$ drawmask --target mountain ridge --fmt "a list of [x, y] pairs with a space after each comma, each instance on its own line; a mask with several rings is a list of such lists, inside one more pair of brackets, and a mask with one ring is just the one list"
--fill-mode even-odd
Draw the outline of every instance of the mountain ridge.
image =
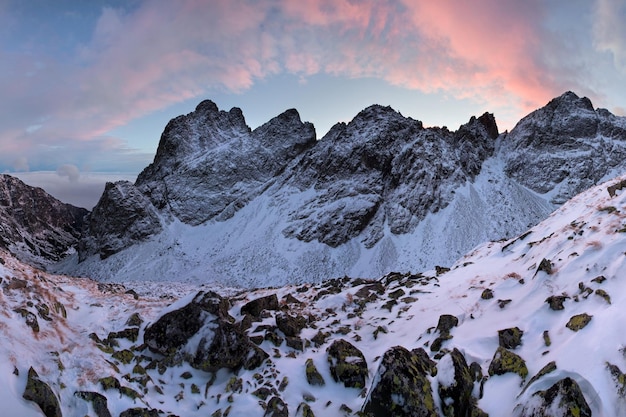
[[[338, 123], [318, 142], [312, 125], [301, 122], [296, 110], [288, 110], [252, 132], [239, 110], [221, 111], [210, 101], [201, 103], [193, 113], [173, 119], [162, 136], [155, 161], [139, 176], [136, 184], [116, 185], [133, 190], [138, 199], [124, 202], [105, 197], [110, 216], [100, 216], [96, 206], [89, 222], [112, 227], [96, 227], [95, 233], [85, 230], [77, 255], [54, 267], [56, 271], [93, 276], [105, 280], [159, 279], [169, 271], [185, 270], [182, 279], [230, 283], [234, 285], [253, 286], [320, 280], [327, 277], [349, 275], [373, 278], [395, 270], [421, 270], [452, 263], [455, 259], [483, 241], [510, 237], [537, 223], [567, 199], [598, 182], [626, 171], [626, 121], [602, 109], [594, 110], [589, 100], [568, 92], [522, 119], [511, 131], [499, 134], [494, 116], [486, 113], [452, 132], [445, 128], [424, 128], [422, 122], [403, 116], [389, 107], [374, 105], [363, 110], [349, 123]], [[126, 213], [134, 207], [138, 226], [147, 223], [155, 232], [125, 233], [128, 215], [119, 218], [115, 213]], [[145, 199], [149, 200], [157, 216], [147, 215]], [[187, 147], [194, 143], [191, 155], [177, 150]]]

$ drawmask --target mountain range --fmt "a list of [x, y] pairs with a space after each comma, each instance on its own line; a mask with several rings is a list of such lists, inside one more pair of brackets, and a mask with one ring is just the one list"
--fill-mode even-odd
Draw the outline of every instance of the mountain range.
[[51, 417], [230, 416], [244, 415], [269, 417], [356, 416], [518, 416], [622, 416], [626, 411], [626, 364], [623, 333], [626, 267], [626, 175], [576, 195], [539, 224], [508, 240], [482, 244], [450, 266], [412, 273], [391, 273], [374, 280], [347, 277], [275, 288], [215, 292], [215, 285], [177, 286], [175, 276], [168, 283], [135, 281], [122, 285], [47, 273], [16, 260], [8, 251], [0, 249], [0, 377], [4, 383], [0, 396], [4, 415]]
[[108, 183], [100, 200], [85, 221], [77, 252], [49, 268], [53, 271], [122, 282], [137, 280], [169, 281], [172, 276], [191, 282], [208, 282], [237, 287], [254, 287], [319, 281], [330, 277], [355, 276], [372, 279], [393, 271], [408, 272], [447, 266], [481, 242], [511, 238], [539, 222], [575, 194], [626, 171], [626, 118], [616, 116], [604, 109], [595, 109], [589, 99], [567, 92], [522, 119], [510, 132], [500, 132], [492, 113], [473, 118], [453, 132], [444, 127], [425, 128], [422, 123], [378, 104], [364, 109], [350, 123], [337, 123], [323, 138], [317, 141], [314, 126], [301, 120], [296, 110], [289, 110], [253, 130], [247, 126], [240, 108], [223, 111], [210, 101], [201, 102], [193, 112], [171, 120], [164, 130], [153, 163], [144, 169], [135, 182]]

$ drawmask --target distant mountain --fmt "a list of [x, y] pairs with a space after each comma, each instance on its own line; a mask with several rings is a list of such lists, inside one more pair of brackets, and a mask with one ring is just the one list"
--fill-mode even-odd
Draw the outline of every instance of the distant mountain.
[[548, 216], [557, 206], [597, 182], [626, 171], [626, 118], [615, 116], [603, 109], [594, 110], [589, 100], [568, 92], [522, 119], [510, 133], [499, 133], [494, 116], [486, 112], [453, 132], [443, 128], [424, 128], [421, 122], [404, 116], [388, 107], [372, 106], [359, 113], [349, 124], [339, 123], [317, 142], [312, 124], [301, 122], [296, 110], [289, 110], [253, 131], [247, 127], [240, 110], [221, 111], [210, 101], [201, 102], [193, 113], [173, 119], [164, 130], [154, 162], [141, 173], [136, 183], [122, 182], [109, 185], [88, 219], [79, 247], [79, 254], [54, 267], [59, 271], [115, 280], [168, 280], [171, 275], [192, 281], [228, 283], [237, 286], [259, 286], [312, 281], [347, 275], [372, 278], [394, 271], [416, 271], [449, 264], [481, 242], [512, 237]]
[[57, 262], [74, 251], [83, 225], [83, 218], [88, 214], [88, 210], [63, 203], [46, 193], [43, 189], [28, 186], [18, 179], [8, 175], [0, 175], [0, 246], [10, 251], [23, 261], [42, 267], [52, 262]]
[[626, 175], [576, 195], [545, 220], [511, 240], [485, 243], [447, 267], [408, 274], [391, 273], [373, 280], [345, 277], [309, 284], [231, 292], [214, 285], [179, 288], [173, 275], [167, 285], [134, 281], [127, 286], [41, 273], [0, 250], [0, 376], [6, 387], [0, 393], [4, 415], [21, 416], [65, 416], [281, 416], [515, 416], [624, 416], [626, 411], [626, 372], [623, 329], [626, 297]]

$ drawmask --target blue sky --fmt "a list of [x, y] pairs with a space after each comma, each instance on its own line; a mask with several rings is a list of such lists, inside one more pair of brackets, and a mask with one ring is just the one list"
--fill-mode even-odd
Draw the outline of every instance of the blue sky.
[[55, 195], [61, 198], [91, 192], [84, 206], [95, 204], [103, 183], [86, 188], [87, 178], [131, 178], [152, 160], [162, 130], [172, 117], [192, 111], [198, 102], [209, 97], [221, 108], [241, 107], [252, 129], [289, 108], [297, 108], [303, 120], [314, 122], [319, 138], [336, 122], [349, 120], [370, 104], [390, 105], [404, 115], [421, 120], [426, 126], [445, 125], [454, 130], [472, 116], [493, 111], [502, 130], [512, 128], [517, 120], [568, 89], [592, 99], [593, 104], [623, 116], [626, 112], [626, 4], [624, 0], [557, 0], [553, 1], [481, 0], [298, 0], [140, 0], [100, 1], [0, 0], [0, 171], [16, 174], [33, 182], [46, 171], [47, 181], [57, 180]]

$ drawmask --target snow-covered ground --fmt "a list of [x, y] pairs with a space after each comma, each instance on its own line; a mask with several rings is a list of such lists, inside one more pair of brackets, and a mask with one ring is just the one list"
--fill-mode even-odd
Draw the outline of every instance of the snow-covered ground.
[[[246, 331], [249, 336], [262, 336], [259, 346], [271, 356], [257, 369], [234, 372], [223, 369], [213, 375], [193, 368], [186, 363], [167, 367], [163, 373], [147, 367], [156, 356], [142, 346], [145, 325], [190, 301], [196, 286], [171, 283], [193, 275], [216, 273], [225, 265], [212, 265], [213, 271], [204, 270], [200, 262], [205, 255], [188, 255], [188, 270], [170, 270], [167, 258], [159, 258], [155, 242], [144, 244], [135, 256], [152, 256], [157, 285], [129, 281], [126, 288], [80, 279], [45, 274], [2, 255], [0, 308], [0, 376], [7, 388], [0, 393], [4, 411], [12, 415], [38, 415], [37, 407], [21, 398], [31, 365], [59, 398], [65, 416], [93, 415], [91, 404], [73, 395], [77, 391], [98, 391], [106, 397], [113, 416], [130, 407], [152, 408], [183, 416], [204, 416], [229, 410], [230, 415], [264, 415], [263, 401], [250, 393], [265, 385], [273, 388], [288, 407], [290, 415], [296, 415], [297, 406], [305, 401], [317, 416], [343, 416], [342, 404], [357, 412], [365, 401], [363, 391], [334, 382], [329, 369], [326, 349], [334, 340], [345, 339], [361, 350], [369, 366], [366, 386], [369, 390], [383, 353], [396, 344], [411, 349], [422, 347], [434, 358], [437, 353], [428, 349], [440, 335], [435, 329], [441, 314], [454, 315], [459, 320], [441, 349], [460, 349], [468, 363], [476, 361], [485, 376], [498, 346], [498, 330], [517, 327], [523, 331], [522, 344], [513, 351], [525, 360], [529, 374], [524, 380], [517, 374], [494, 375], [487, 378], [477, 405], [491, 416], [511, 416], [537, 392], [568, 376], [578, 383], [594, 416], [621, 416], [626, 412], [622, 383], [610, 373], [607, 363], [626, 371], [626, 337], [622, 330], [626, 315], [626, 209], [626, 190], [611, 198], [606, 188], [625, 176], [578, 195], [526, 233], [509, 240], [485, 243], [457, 261], [448, 272], [431, 270], [417, 275], [392, 275], [379, 279], [385, 291], [363, 304], [356, 292], [373, 283], [349, 279], [247, 291], [224, 290], [231, 300], [230, 316], [242, 320], [241, 307], [248, 301], [274, 293], [282, 301], [290, 294], [303, 304], [289, 304], [289, 313], [311, 318], [299, 337], [309, 341], [320, 331], [329, 333], [328, 339], [319, 346], [312, 344], [300, 351], [282, 344], [274, 346], [262, 325], [274, 326], [276, 313], [272, 311]], [[493, 215], [488, 209], [498, 196], [479, 189], [494, 184], [511, 194], [519, 193], [517, 204], [536, 204], [537, 210], [547, 210], [541, 199], [495, 176], [477, 181], [458, 196], [451, 211], [460, 217], [464, 201], [470, 201], [465, 217], [482, 213], [483, 219]], [[129, 349], [134, 355], [127, 365], [111, 353], [100, 350], [89, 336], [93, 331], [100, 339], [127, 327], [126, 322], [135, 311], [144, 319], [136, 342], [121, 338], [114, 352]], [[193, 229], [173, 223], [171, 247], [180, 255], [194, 249], [198, 239], [216, 239], [209, 231], [225, 223], [217, 223]], [[237, 230], [223, 241], [224, 246], [245, 238], [252, 246], [240, 248], [243, 260], [230, 266], [236, 269], [246, 265], [264, 237], [249, 230]], [[142, 396], [134, 400], [116, 390], [103, 390], [98, 379], [112, 375]], [[439, 375], [430, 378], [437, 403], [436, 387], [450, 378], [450, 361], [445, 355], [438, 361]], [[305, 376], [305, 361], [311, 358], [325, 381], [325, 386], [308, 385]], [[272, 207], [267, 201], [264, 210], [243, 209], [235, 216], [256, 216], [260, 223], [270, 218]], [[303, 256], [295, 240], [285, 240], [281, 249], [288, 261]], [[572, 317], [585, 312], [592, 319], [585, 327], [575, 332], [566, 326]], [[432, 224], [433, 233], [456, 222], [451, 214]], [[344, 254], [354, 253], [351, 258], [356, 272], [363, 248], [344, 248]], [[20, 308], [36, 316], [41, 330], [33, 332]], [[553, 310], [545, 300], [553, 296], [563, 297], [563, 310]], [[557, 369], [536, 380], [530, 379], [553, 360]], [[240, 269], [242, 283], [254, 284], [256, 275]], [[142, 386], [134, 365], [141, 365], [149, 378]], [[458, 233], [479, 233], [485, 224], [479, 216], [473, 229]], [[44, 319], [39, 309], [47, 304], [51, 321]], [[125, 270], [125, 277], [140, 273], [139, 268]], [[494, 208], [505, 217], [506, 204]], [[135, 288], [139, 300], [124, 291]], [[63, 303], [67, 317], [54, 307]], [[341, 261], [333, 255], [319, 262]], [[159, 298], [159, 288], [171, 295]], [[482, 296], [488, 288], [493, 294], [492, 298]], [[410, 255], [396, 254], [396, 261]], [[233, 388], [239, 378], [242, 388]]]

